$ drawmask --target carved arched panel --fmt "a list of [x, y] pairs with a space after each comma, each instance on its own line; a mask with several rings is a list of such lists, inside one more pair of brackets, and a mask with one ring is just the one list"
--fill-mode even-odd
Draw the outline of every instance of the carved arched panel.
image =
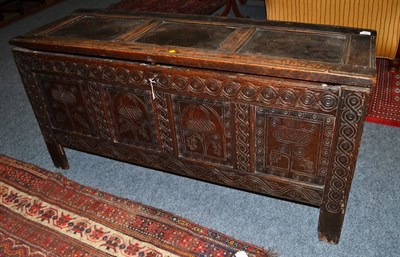
[[173, 96], [173, 102], [175, 118], [175, 122], [177, 134], [179, 155], [190, 159], [216, 163], [232, 166], [232, 140], [233, 126], [231, 117], [232, 113], [230, 104], [220, 101], [180, 96]]
[[39, 82], [43, 93], [47, 111], [53, 128], [86, 135], [98, 136], [98, 126], [93, 114], [94, 110], [92, 104], [89, 99], [88, 84], [87, 82], [80, 80], [74, 80], [70, 78], [40, 74], [36, 74], [36, 78]]
[[108, 114], [112, 123], [113, 133], [116, 141], [120, 143], [152, 149], [157, 149], [159, 148], [157, 140], [154, 115], [153, 114], [151, 94], [147, 91], [131, 88], [129, 89], [117, 88], [106, 85], [105, 90], [107, 97], [106, 106]]

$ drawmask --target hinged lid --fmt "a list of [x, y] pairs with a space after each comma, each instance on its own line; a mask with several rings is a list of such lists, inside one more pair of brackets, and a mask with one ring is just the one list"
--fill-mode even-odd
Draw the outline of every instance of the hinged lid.
[[88, 10], [80, 10], [65, 18], [12, 40], [11, 44], [29, 49], [101, 57], [201, 68], [306, 80], [369, 87], [373, 85], [375, 73], [375, 32], [349, 28], [264, 21], [242, 20], [217, 17], [140, 13], [125, 13]]

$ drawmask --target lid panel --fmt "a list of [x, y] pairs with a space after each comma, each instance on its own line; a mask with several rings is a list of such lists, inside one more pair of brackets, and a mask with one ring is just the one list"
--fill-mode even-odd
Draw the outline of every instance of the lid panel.
[[129, 19], [113, 18], [101, 17], [85, 16], [65, 25], [46, 35], [50, 36], [91, 40], [98, 40], [103, 41], [112, 40], [125, 33], [129, 31], [135, 27], [143, 23], [143, 21], [135, 19]]
[[302, 33], [291, 31], [257, 30], [250, 39], [239, 51], [240, 53], [251, 54], [256, 54], [270, 56], [308, 60], [333, 63], [341, 63], [342, 61], [346, 37], [342, 35], [330, 34], [318, 34], [303, 32]]
[[236, 29], [222, 26], [193, 24], [183, 23], [174, 23], [166, 22], [155, 28], [136, 40], [136, 42], [160, 45], [167, 45], [184, 47], [199, 48], [211, 50], [215, 50], [219, 48], [221, 43]]
[[124, 13], [99, 10], [81, 10], [69, 16], [11, 40], [11, 44], [33, 50], [40, 50], [62, 54], [82, 54], [87, 56], [112, 58], [131, 61], [219, 70], [247, 74], [251, 74], [354, 86], [371, 87], [375, 81], [375, 46], [376, 32], [349, 28], [283, 22], [261, 21], [205, 16], [195, 16], [157, 13]]
[[368, 36], [358, 35], [352, 35], [351, 38], [349, 47], [350, 51], [347, 64], [361, 66], [367, 67], [371, 65], [371, 56], [366, 54], [364, 54], [370, 52], [371, 44], [370, 39]]

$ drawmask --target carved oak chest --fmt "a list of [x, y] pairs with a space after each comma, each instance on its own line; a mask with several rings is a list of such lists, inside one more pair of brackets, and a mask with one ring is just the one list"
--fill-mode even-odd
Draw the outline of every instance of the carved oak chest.
[[375, 32], [323, 26], [204, 17], [151, 14], [126, 14], [89, 10], [83, 10], [12, 40], [14, 57], [53, 162], [57, 167], [69, 168], [63, 148], [67, 147], [228, 186], [306, 203], [320, 208], [319, 239], [333, 243], [338, 243], [353, 175], [371, 88], [375, 80]]

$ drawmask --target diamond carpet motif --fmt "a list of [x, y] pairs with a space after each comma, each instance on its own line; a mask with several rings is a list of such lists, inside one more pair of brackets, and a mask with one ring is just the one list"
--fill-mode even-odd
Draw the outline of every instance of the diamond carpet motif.
[[378, 58], [376, 64], [377, 75], [377, 79], [376, 84], [372, 91], [371, 100], [369, 108], [366, 119], [368, 122], [372, 122], [382, 124], [400, 127], [400, 71], [389, 71], [389, 60], [383, 59]]

